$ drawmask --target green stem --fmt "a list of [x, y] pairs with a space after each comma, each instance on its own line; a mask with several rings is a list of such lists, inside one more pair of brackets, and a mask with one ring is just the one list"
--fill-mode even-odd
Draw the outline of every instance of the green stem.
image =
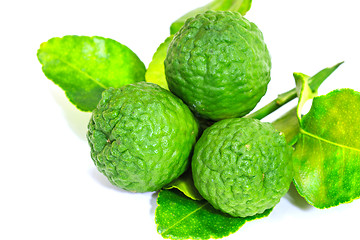
[[260, 120], [278, 109], [284, 105], [297, 97], [297, 93], [295, 88], [287, 92], [280, 94], [275, 100], [271, 101], [271, 102], [255, 112], [244, 117], [249, 118], [255, 118]]
[[[297, 90], [298, 89], [295, 88], [291, 89], [291, 90], [281, 94], [274, 100], [260, 109], [251, 114], [250, 114], [244, 117], [251, 118], [255, 118], [260, 120], [273, 112], [279, 108], [297, 97]], [[345, 62], [341, 62], [329, 68], [326, 68], [320, 71], [316, 74], [308, 79], [308, 84], [311, 90], [315, 93], [324, 80], [334, 72], [340, 65], [344, 63]], [[296, 73], [294, 73], [294, 77], [296, 78]]]

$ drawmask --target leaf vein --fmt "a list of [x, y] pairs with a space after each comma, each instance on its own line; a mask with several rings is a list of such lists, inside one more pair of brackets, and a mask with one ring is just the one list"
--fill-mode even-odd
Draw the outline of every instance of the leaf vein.
[[162, 232], [163, 234], [167, 232], [169, 230], [173, 228], [181, 222], [183, 221], [190, 216], [206, 206], [206, 205], [210, 204], [207, 202], [206, 203], [202, 205], [198, 208], [188, 214], [183, 217], [178, 221], [176, 222], [168, 228], [163, 232]]
[[76, 66], [65, 60], [61, 59], [58, 55], [54, 54], [55, 58], [56, 58], [60, 61], [69, 66], [69, 67], [74, 69], [74, 70], [79, 72], [88, 78], [101, 87], [105, 89], [106, 89], [108, 88], [93, 77], [87, 73]]
[[360, 152], [360, 149], [359, 149], [345, 145], [328, 140], [324, 138], [318, 136], [307, 131], [302, 128], [300, 128], [300, 132], [303, 134], [316, 139], [320, 141], [325, 142], [332, 145], [342, 148], [344, 148], [355, 151]]

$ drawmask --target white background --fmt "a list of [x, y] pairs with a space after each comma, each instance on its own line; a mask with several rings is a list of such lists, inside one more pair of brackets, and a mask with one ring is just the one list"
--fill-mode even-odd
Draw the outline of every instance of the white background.
[[[147, 66], [159, 44], [168, 36], [170, 24], [183, 14], [195, 8], [206, 4], [209, 0], [148, 0], [126, 1], [122, 0], [82, 1], [69, 0], [57, 1], [1, 1], [0, 6], [0, 208], [0, 239], [146, 239], [163, 239], [156, 231], [154, 220], [157, 193], [133, 194], [114, 188], [95, 168], [90, 157], [88, 145], [85, 138], [87, 123], [91, 114], [81, 112], [68, 102], [62, 90], [46, 79], [35, 54], [41, 43], [50, 38], [73, 34], [91, 36], [95, 35], [112, 38], [131, 48]], [[247, 18], [257, 24], [263, 33], [272, 57], [272, 79], [266, 95], [258, 106], [262, 106], [278, 94], [294, 87], [292, 73], [296, 71], [312, 75], [322, 68], [331, 66], [341, 61], [346, 61], [321, 87], [320, 94], [324, 94], [336, 88], [348, 87], [360, 91], [360, 47], [359, 28], [360, 18], [358, 1], [352, 0], [255, 0]], [[269, 217], [247, 223], [236, 233], [225, 239], [332, 239], [357, 238], [359, 229], [360, 200], [326, 210], [319, 210], [307, 204], [292, 188], [276, 207]], [[272, 120], [281, 113], [276, 114], [264, 120]], [[292, 102], [282, 112], [296, 104]]]

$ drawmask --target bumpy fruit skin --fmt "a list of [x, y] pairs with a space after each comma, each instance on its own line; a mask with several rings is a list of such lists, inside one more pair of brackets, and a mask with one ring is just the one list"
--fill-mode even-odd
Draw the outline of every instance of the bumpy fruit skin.
[[250, 112], [257, 104], [266, 92], [270, 77], [271, 61], [269, 53], [261, 32], [255, 24], [249, 21], [236, 12], [208, 11], [186, 21], [184, 25], [175, 36], [169, 47], [165, 61], [165, 72], [169, 89], [183, 100], [191, 109], [202, 117], [214, 120], [236, 117], [240, 117]]
[[189, 165], [189, 156], [195, 143], [198, 132], [198, 123], [188, 108], [182, 101], [167, 90], [163, 89], [156, 84], [141, 82], [142, 83], [131, 84], [119, 89], [111, 88], [103, 92], [102, 98], [97, 107], [93, 112], [88, 127], [87, 139], [91, 148], [91, 156], [98, 170], [104, 174], [112, 184], [126, 190], [138, 192], [156, 191], [181, 175]]
[[203, 134], [195, 146], [192, 162], [192, 167], [194, 183], [200, 194], [216, 208], [235, 217], [243, 217], [252, 216], [263, 212], [267, 209], [274, 207], [288, 190], [292, 179], [292, 165], [291, 160], [292, 152], [292, 148], [288, 146], [283, 135], [272, 127], [271, 123], [263, 123], [255, 119], [235, 118], [220, 121], [205, 130]]

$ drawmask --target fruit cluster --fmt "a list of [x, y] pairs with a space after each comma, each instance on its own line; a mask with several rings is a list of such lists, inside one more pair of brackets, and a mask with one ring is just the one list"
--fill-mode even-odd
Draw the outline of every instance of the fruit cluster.
[[[164, 65], [167, 82], [170, 92], [152, 83], [143, 82], [127, 85], [119, 89], [111, 88], [103, 92], [102, 98], [93, 113], [89, 124], [88, 139], [91, 149], [91, 156], [96, 166], [114, 185], [130, 191], [141, 192], [158, 190], [173, 181], [191, 167], [194, 183], [200, 194], [216, 208], [235, 217], [243, 217], [255, 215], [275, 206], [287, 191], [292, 180], [292, 169], [291, 162], [292, 148], [286, 144], [285, 137], [270, 124], [254, 119], [243, 117], [254, 108], [266, 92], [270, 77], [271, 60], [260, 29], [239, 14], [233, 12], [209, 11], [187, 20], [170, 44]], [[200, 126], [199, 122], [211, 123]]]

